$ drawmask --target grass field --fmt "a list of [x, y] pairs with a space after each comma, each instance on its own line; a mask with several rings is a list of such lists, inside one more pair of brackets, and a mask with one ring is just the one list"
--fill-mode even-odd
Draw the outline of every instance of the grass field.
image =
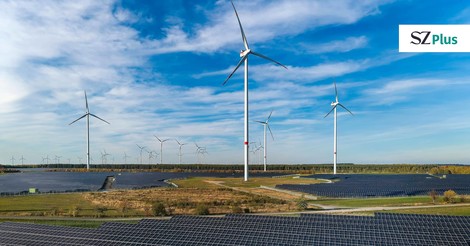
[[311, 202], [316, 204], [327, 205], [332, 205], [340, 207], [361, 207], [384, 206], [402, 206], [425, 205], [431, 205], [432, 201], [430, 197], [426, 196], [419, 196], [415, 197], [402, 197], [380, 198], [365, 198], [359, 199], [361, 198], [347, 199], [332, 199], [316, 200]]
[[393, 213], [397, 213], [416, 214], [425, 214], [444, 215], [465, 216], [470, 216], [470, 204], [467, 206], [455, 207], [435, 208], [410, 209], [402, 210], [397, 210], [393, 211]]

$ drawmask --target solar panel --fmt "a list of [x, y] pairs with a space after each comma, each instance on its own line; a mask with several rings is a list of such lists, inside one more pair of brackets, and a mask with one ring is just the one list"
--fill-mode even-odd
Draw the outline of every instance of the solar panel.
[[238, 214], [221, 217], [177, 216], [167, 220], [144, 219], [137, 224], [130, 224], [115, 222], [108, 222], [96, 229], [91, 229], [7, 222], [0, 223], [0, 244], [13, 245], [379, 245], [468, 245], [470, 241], [470, 232], [469, 227], [470, 217], [379, 213], [373, 216], [328, 215], [322, 214], [303, 214], [299, 217], [269, 216], [259, 216]]
[[330, 175], [312, 175], [307, 177], [321, 179], [328, 179], [337, 181], [338, 182], [303, 185], [284, 184], [275, 186], [278, 188], [313, 194], [318, 196], [337, 197], [384, 197], [405, 196], [428, 195], [430, 191], [434, 190], [441, 195], [446, 191], [450, 189], [454, 190], [458, 194], [470, 194], [470, 175], [447, 175], [445, 179], [427, 175], [420, 174], [414, 175], [410, 174], [406, 175], [382, 175], [360, 174], [339, 174], [334, 176]]

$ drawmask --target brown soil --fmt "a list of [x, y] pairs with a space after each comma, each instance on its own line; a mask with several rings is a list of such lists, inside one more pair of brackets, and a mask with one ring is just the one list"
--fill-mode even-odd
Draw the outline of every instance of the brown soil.
[[[160, 202], [164, 204], [166, 209], [173, 215], [182, 214], [194, 214], [197, 206], [202, 204], [209, 208], [210, 214], [218, 214], [244, 211], [244, 209], [249, 209], [249, 212], [270, 212], [295, 211], [297, 206], [292, 202], [288, 202], [284, 200], [276, 199], [266, 195], [269, 191], [264, 190], [258, 194], [252, 194], [221, 187], [216, 189], [192, 188], [158, 188], [143, 190], [128, 190], [112, 191], [104, 193], [87, 193], [83, 195], [86, 200], [90, 201], [97, 206], [102, 206], [110, 208], [114, 208], [118, 210], [125, 206], [127, 208], [140, 211], [144, 215], [150, 215], [152, 206], [156, 202]], [[255, 188], [254, 193], [258, 193]]]

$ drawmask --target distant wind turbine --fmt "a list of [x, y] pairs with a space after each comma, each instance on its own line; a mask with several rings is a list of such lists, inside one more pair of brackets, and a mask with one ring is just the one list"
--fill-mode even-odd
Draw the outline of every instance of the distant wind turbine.
[[323, 117], [325, 118], [332, 112], [334, 112], [334, 174], [336, 174], [337, 167], [337, 107], [338, 105], [347, 111], [352, 115], [353, 115], [353, 113], [340, 103], [338, 99], [338, 94], [336, 84], [334, 81], [335, 95], [335, 101], [331, 103], [332, 109]]
[[104, 152], [101, 152], [102, 158], [101, 156], [102, 160], [102, 164], [107, 164], [107, 156], [111, 155], [107, 153], [105, 149]]
[[206, 147], [202, 147], [200, 146], [196, 143], [195, 142], [196, 148], [196, 153], [198, 161], [198, 164], [201, 164], [200, 154], [201, 155], [203, 156], [204, 159], [204, 154], [208, 153], [206, 149]]
[[14, 164], [15, 159], [13, 155], [10, 160], [11, 160], [12, 164], [13, 166]]
[[60, 158], [63, 156], [57, 156], [56, 154], [55, 159], [57, 164], [61, 163], [60, 162]]
[[20, 159], [21, 160], [21, 164], [24, 165], [24, 160], [26, 160], [23, 156], [23, 154]]
[[125, 162], [126, 165], [127, 163], [127, 158], [129, 157], [131, 157], [127, 155], [125, 151], [123, 158]]
[[49, 159], [48, 155], [45, 157], [43, 157], [43, 164], [46, 159], [46, 163], [48, 166], [50, 158]]
[[185, 143], [181, 143], [176, 139], [174, 140], [178, 143], [179, 147], [179, 152], [178, 157], [179, 155], [179, 164], [182, 164], [182, 146], [187, 144]]
[[86, 110], [85, 114], [69, 124], [70, 125], [80, 120], [81, 119], [86, 117], [86, 122], [87, 132], [86, 136], [87, 142], [87, 170], [89, 170], [90, 160], [90, 145], [89, 130], [89, 126], [90, 116], [92, 116], [108, 124], [110, 124], [110, 123], [103, 119], [91, 113], [90, 113], [88, 105], [86, 91], [84, 91], [85, 97], [86, 106]]
[[267, 121], [256, 121], [264, 126], [264, 171], [267, 171], [267, 129], [268, 129], [271, 135], [273, 140], [274, 140], [273, 134], [269, 125], [269, 120], [271, 116], [273, 111], [271, 111], [271, 112], [266, 120]]
[[227, 82], [241, 65], [244, 61], [244, 123], [244, 181], [248, 181], [249, 147], [249, 135], [248, 124], [249, 120], [248, 109], [248, 55], [252, 54], [272, 62], [287, 69], [287, 67], [280, 63], [270, 58], [259, 53], [254, 52], [250, 49], [240, 20], [237, 12], [235, 6], [231, 0], [233, 8], [237, 18], [241, 33], [243, 43], [244, 43], [245, 50], [242, 50], [240, 54], [241, 59], [240, 60], [235, 68], [232, 72], [226, 79], [223, 83], [224, 86]]
[[146, 150], [149, 155], [148, 156], [148, 164], [151, 164], [151, 159], [155, 157], [154, 154], [158, 154], [156, 152], [151, 150], [152, 151], [148, 151]]
[[140, 161], [142, 165], [143, 163], [142, 154], [143, 150], [147, 147], [143, 146], [140, 146], [137, 144], [136, 144], [140, 150]]
[[163, 139], [163, 140], [154, 135], [155, 137], [156, 138], [157, 138], [160, 143], [160, 164], [163, 164], [163, 160], [162, 162], [163, 158], [162, 160], [163, 155], [162, 151], [163, 147], [163, 143], [169, 140], [170, 139]]

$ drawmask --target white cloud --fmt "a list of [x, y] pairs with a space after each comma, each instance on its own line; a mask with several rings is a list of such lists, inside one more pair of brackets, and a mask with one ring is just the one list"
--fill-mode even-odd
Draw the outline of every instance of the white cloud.
[[368, 43], [368, 39], [364, 36], [360, 36], [358, 37], [349, 37], [344, 40], [330, 41], [332, 42], [321, 44], [313, 44], [309, 43], [307, 44], [303, 44], [302, 47], [309, 53], [314, 54], [318, 54], [332, 52], [346, 52], [357, 49], [365, 47]]
[[[367, 16], [379, 13], [378, 7], [387, 1], [353, 1], [349, 0], [333, 1], [316, 1], [306, 0], [296, 1], [282, 0], [280, 1], [236, 1], [236, 6], [249, 43], [252, 44], [286, 35], [297, 35], [307, 30], [311, 30], [321, 26], [353, 23]], [[181, 23], [163, 29], [166, 37], [153, 43], [156, 53], [165, 53], [181, 51], [187, 51], [203, 53], [218, 51], [237, 44], [241, 45], [240, 31], [232, 7], [229, 3], [218, 5], [219, 9], [214, 10], [208, 18], [212, 21], [206, 25], [195, 25], [191, 35], [185, 32]], [[360, 40], [352, 40], [356, 42], [364, 42]]]

